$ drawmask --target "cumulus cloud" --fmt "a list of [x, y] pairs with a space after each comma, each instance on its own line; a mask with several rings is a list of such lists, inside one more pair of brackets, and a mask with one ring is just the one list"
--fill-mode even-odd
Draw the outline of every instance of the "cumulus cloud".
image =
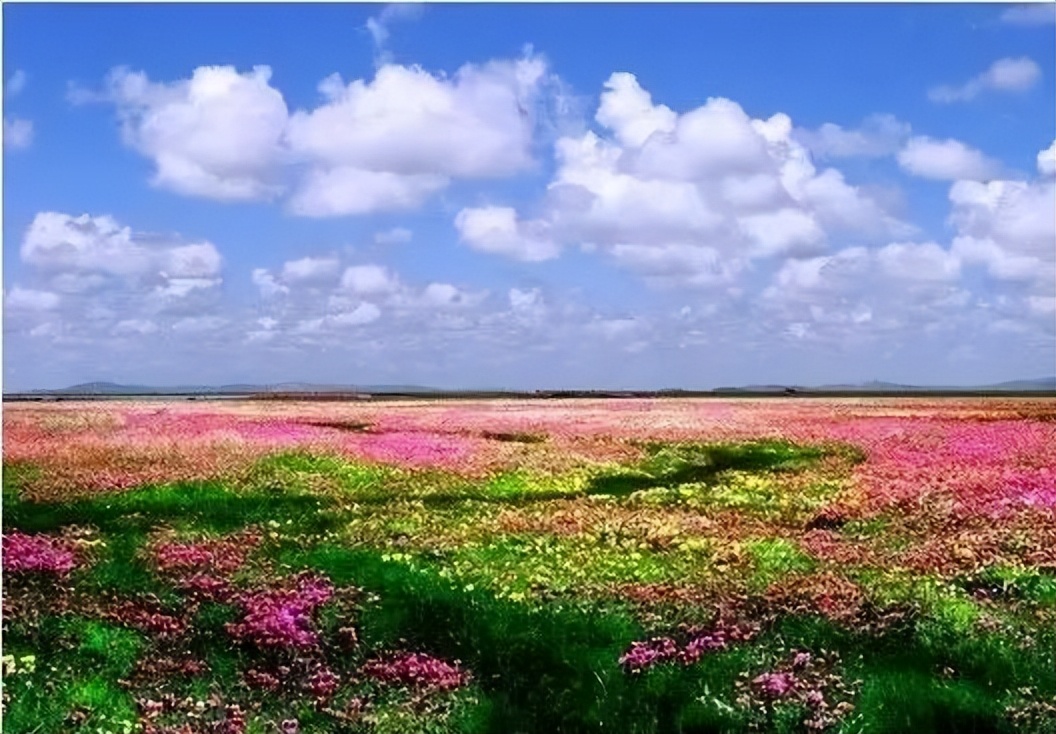
[[112, 333], [116, 335], [144, 335], [154, 333], [158, 331], [158, 327], [153, 321], [145, 319], [128, 319], [118, 322], [113, 328]]
[[288, 261], [283, 265], [282, 274], [283, 280], [288, 283], [315, 283], [329, 281], [336, 278], [340, 271], [340, 261], [335, 257], [326, 257], [320, 258], [307, 257], [296, 260]]
[[948, 192], [951, 205], [950, 223], [957, 231], [956, 247], [966, 261], [983, 264], [998, 279], [1033, 280], [1047, 295], [1056, 288], [1052, 275], [1056, 270], [1056, 181], [1049, 175], [1032, 181], [996, 180], [985, 183], [974, 181], [956, 181]]
[[172, 330], [179, 332], [188, 332], [193, 333], [211, 331], [218, 329], [228, 323], [227, 319], [215, 316], [197, 316], [181, 318], [172, 324]]
[[922, 244], [906, 243], [892, 243], [876, 251], [876, 259], [883, 270], [888, 274], [903, 280], [938, 281], [957, 281], [960, 276], [960, 262], [957, 256], [932, 242]]
[[371, 171], [348, 166], [341, 166], [330, 169], [317, 169], [309, 172], [289, 201], [289, 209], [294, 214], [311, 217], [329, 217], [347, 215], [362, 215], [378, 212], [417, 209], [429, 197], [449, 184], [448, 177], [427, 174], [401, 175], [387, 171]]
[[342, 275], [340, 285], [341, 289], [361, 296], [369, 296], [386, 294], [396, 292], [400, 287], [399, 279], [385, 267], [371, 264], [348, 267]]
[[167, 83], [151, 81], [145, 73], [117, 67], [107, 76], [104, 93], [96, 96], [116, 106], [124, 142], [154, 162], [153, 185], [186, 195], [229, 201], [272, 199], [282, 190], [277, 181], [277, 169], [282, 160], [281, 138], [287, 124], [287, 109], [282, 94], [270, 85], [271, 69], [263, 65], [241, 73], [234, 66], [205, 66], [196, 68], [190, 78]]
[[897, 159], [900, 166], [907, 172], [920, 177], [941, 180], [987, 180], [999, 175], [1002, 167], [999, 162], [986, 156], [979, 151], [959, 141], [951, 139], [939, 140], [924, 136], [918, 136], [910, 139], [898, 154]]
[[331, 317], [331, 321], [334, 325], [342, 327], [349, 326], [355, 326], [370, 323], [377, 320], [381, 315], [381, 311], [379, 307], [371, 303], [365, 302], [360, 304], [354, 309], [350, 311], [337, 314]]
[[28, 148], [32, 143], [34, 136], [34, 127], [32, 121], [16, 117], [12, 118], [4, 117], [3, 122], [3, 137], [4, 147], [14, 150], [20, 150]]
[[952, 86], [944, 85], [932, 88], [928, 93], [929, 99], [938, 103], [951, 103], [972, 100], [985, 91], [1012, 92], [1024, 92], [1033, 87], [1041, 77], [1041, 70], [1037, 63], [1026, 57], [1004, 58], [997, 60], [985, 71], [961, 85]]
[[559, 247], [547, 234], [548, 224], [540, 221], [520, 221], [515, 210], [509, 207], [493, 207], [467, 208], [460, 211], [455, 218], [455, 225], [461, 240], [472, 248], [484, 252], [503, 255], [526, 262], [536, 262], [555, 258], [559, 253]]
[[[176, 193], [225, 201], [271, 200], [283, 195], [289, 212], [308, 217], [344, 216], [414, 209], [455, 180], [505, 177], [530, 169], [538, 132], [554, 124], [564, 87], [542, 58], [528, 50], [521, 58], [463, 65], [451, 76], [388, 62], [380, 64], [372, 79], [345, 81], [336, 73], [320, 81], [321, 104], [290, 113], [281, 92], [271, 85], [271, 68], [262, 65], [245, 72], [231, 66], [204, 66], [194, 69], [190, 77], [169, 82], [151, 80], [145, 73], [120, 67], [108, 73], [101, 92], [74, 88], [69, 95], [73, 103], [106, 102], [115, 106], [124, 142], [154, 163], [153, 184]], [[386, 8], [375, 20], [374, 30], [384, 36], [385, 23], [409, 12], [402, 5]]]
[[[174, 323], [184, 319], [214, 317], [221, 297], [223, 259], [214, 244], [204, 241], [187, 242], [181, 236], [137, 232], [110, 216], [74, 215], [58, 212], [39, 212], [24, 232], [18, 253], [29, 278], [37, 284], [30, 288], [15, 287], [5, 300], [8, 308], [14, 315], [13, 332], [34, 335], [66, 344], [96, 344], [101, 340], [170, 329]], [[44, 322], [31, 315], [50, 314]]]
[[607, 256], [654, 282], [707, 286], [727, 285], [752, 259], [806, 257], [825, 251], [832, 236], [909, 236], [913, 230], [895, 219], [860, 188], [850, 185], [837, 170], [814, 168], [808, 149], [794, 136], [791, 120], [781, 113], [764, 120], [752, 118], [733, 100], [712, 97], [701, 106], [681, 113], [655, 101], [631, 73], [614, 73], [605, 84], [595, 118], [602, 131], [563, 136], [554, 143], [557, 168], [535, 218], [527, 220], [512, 208], [496, 206], [462, 209], [453, 221], [464, 245], [522, 260], [555, 258], [563, 245], [575, 244]]
[[129, 226], [123, 226], [110, 216], [70, 215], [58, 212], [40, 212], [34, 218], [21, 241], [20, 254], [23, 261], [41, 269], [62, 274], [97, 274], [128, 277], [173, 279], [178, 278], [213, 278], [219, 274], [222, 263], [220, 253], [212, 243], [202, 242], [190, 244], [161, 240], [155, 236], [134, 233]]
[[847, 129], [832, 123], [825, 123], [815, 130], [795, 129], [794, 138], [807, 147], [817, 158], [843, 158], [854, 157], [877, 158], [896, 153], [911, 133], [911, 126], [888, 114], [867, 117], [858, 128]]
[[256, 285], [262, 296], [267, 299], [274, 298], [289, 293], [289, 287], [284, 284], [279, 282], [273, 274], [266, 268], [255, 268], [251, 274], [251, 279], [254, 285]]
[[286, 139], [292, 154], [311, 162], [312, 169], [293, 196], [292, 209], [298, 213], [321, 216], [412, 208], [455, 178], [494, 178], [525, 170], [531, 163], [535, 102], [547, 77], [544, 60], [530, 55], [515, 61], [495, 61], [482, 65], [466, 64], [450, 78], [431, 74], [422, 68], [387, 64], [378, 69], [372, 81], [356, 80], [346, 83], [336, 74], [319, 84], [325, 102], [311, 111], [298, 111], [290, 117]]
[[6, 294], [5, 301], [6, 307], [13, 310], [40, 311], [52, 310], [58, 307], [61, 301], [60, 296], [56, 293], [45, 291], [23, 288], [16, 285], [11, 291]]
[[1041, 175], [1050, 177], [1056, 175], [1056, 139], [1047, 149], [1038, 153], [1037, 158], [1037, 166], [1038, 170]]

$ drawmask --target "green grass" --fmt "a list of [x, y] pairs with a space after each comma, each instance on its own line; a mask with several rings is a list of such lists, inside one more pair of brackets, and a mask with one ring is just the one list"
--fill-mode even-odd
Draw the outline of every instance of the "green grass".
[[[30, 466], [5, 467], [3, 526], [49, 533], [69, 524], [96, 526], [105, 544], [94, 547], [92, 563], [71, 578], [81, 591], [132, 596], [151, 592], [175, 607], [180, 599], [141, 559], [148, 533], [163, 526], [194, 535], [232, 532], [251, 524], [282, 529], [255, 557], [283, 574], [309, 567], [364, 591], [351, 615], [324, 607], [320, 629], [331, 635], [344, 624], [355, 624], [361, 646], [331, 661], [346, 680], [371, 653], [392, 648], [424, 651], [465, 664], [474, 681], [467, 689], [415, 710], [399, 693], [384, 694], [368, 717], [370, 732], [532, 732], [676, 734], [747, 731], [750, 714], [734, 705], [736, 681], [770, 669], [795, 649], [839, 651], [847, 677], [862, 681], [855, 709], [842, 732], [1012, 732], [1003, 708], [1029, 685], [1041, 700], [1056, 698], [1056, 631], [1032, 618], [1056, 606], [1056, 580], [1037, 570], [1001, 565], [950, 582], [883, 569], [843, 569], [878, 606], [909, 605], [916, 611], [904, 624], [878, 635], [844, 628], [815, 615], [782, 616], [754, 640], [705, 657], [696, 665], [663, 664], [634, 677], [616, 663], [632, 642], [663, 632], [670, 619], [647, 615], [600, 592], [626, 583], [684, 585], [724, 582], [711, 563], [715, 545], [644, 548], [640, 536], [501, 533], [489, 524], [501, 513], [535, 503], [556, 508], [578, 501], [633, 507], [651, 493], [687, 493], [696, 500], [681, 507], [683, 512], [720, 508], [769, 519], [799, 517], [831, 499], [842, 488], [839, 479], [821, 479], [791, 500], [779, 490], [782, 476], [807, 469], [835, 453], [852, 462], [859, 458], [849, 449], [762, 441], [741, 444], [650, 444], [636, 466], [552, 477], [514, 470], [474, 481], [439, 472], [415, 472], [292, 452], [259, 461], [237, 486], [217, 481], [165, 484], [65, 503], [32, 503], [18, 498], [18, 489], [36, 470]], [[37, 628], [5, 627], [4, 651], [38, 658], [34, 672], [19, 671], [3, 682], [13, 697], [4, 717], [4, 732], [121, 732], [137, 716], [132, 697], [118, 683], [152, 647], [144, 635], [97, 620], [46, 613]], [[188, 651], [208, 663], [209, 673], [173, 683], [170, 691], [197, 697], [242, 695], [241, 677], [256, 653], [232, 643], [224, 628], [239, 612], [224, 604], [203, 604], [196, 612]], [[758, 595], [777, 581], [820, 568], [794, 541], [754, 531], [730, 584]], [[344, 731], [301, 699], [261, 696], [262, 713], [249, 732], [273, 732], [260, 722], [297, 713], [304, 732]], [[850, 521], [839, 530], [845, 537], [883, 538], [889, 520]], [[792, 709], [773, 720], [771, 731], [798, 732]], [[986, 587], [1004, 606], [981, 605], [969, 592]], [[68, 722], [73, 711], [85, 718], [80, 730]], [[985, 626], [995, 614], [1002, 625]]]

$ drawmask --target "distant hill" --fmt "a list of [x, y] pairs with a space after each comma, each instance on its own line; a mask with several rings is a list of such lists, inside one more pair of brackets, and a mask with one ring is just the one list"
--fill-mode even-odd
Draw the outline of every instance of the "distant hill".
[[690, 390], [675, 388], [663, 390], [556, 390], [512, 391], [497, 389], [449, 390], [417, 385], [384, 384], [372, 385], [343, 385], [291, 382], [272, 384], [229, 384], [217, 386], [197, 385], [164, 386], [124, 385], [108, 382], [90, 382], [57, 389], [41, 389], [11, 395], [12, 399], [58, 397], [209, 396], [331, 396], [336, 399], [351, 395], [481, 396], [562, 397], [621, 397], [737, 395], [887, 394], [970, 393], [1029, 393], [1056, 394], [1056, 376], [1033, 379], [1022, 379], [986, 385], [964, 386], [923, 386], [874, 381], [856, 384], [835, 384], [812, 387], [773, 384], [721, 387], [711, 390]]
[[254, 384], [229, 384], [217, 386], [201, 385], [161, 386], [125, 385], [108, 382], [90, 382], [57, 389], [40, 389], [28, 391], [34, 395], [66, 395], [119, 396], [154, 395], [246, 395], [276, 393], [394, 393], [402, 394], [439, 392], [436, 388], [412, 385], [343, 385], [300, 383], [283, 383], [262, 385]]
[[931, 386], [911, 385], [879, 381], [873, 381], [855, 384], [833, 384], [811, 387], [792, 385], [752, 385], [740, 387], [722, 387], [714, 389], [714, 393], [751, 393], [756, 394], [779, 393], [801, 393], [805, 394], [818, 393], [897, 393], [956, 392], [1056, 392], [1056, 376], [1034, 379], [1023, 379], [993, 384], [966, 386]]

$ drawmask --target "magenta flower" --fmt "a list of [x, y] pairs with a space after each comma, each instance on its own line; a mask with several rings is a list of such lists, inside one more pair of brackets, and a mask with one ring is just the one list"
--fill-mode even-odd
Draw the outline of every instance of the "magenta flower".
[[679, 650], [674, 640], [668, 637], [661, 637], [642, 642], [634, 642], [626, 653], [619, 658], [619, 663], [627, 672], [638, 673], [651, 667], [655, 664], [675, 659], [679, 654]]
[[296, 648], [309, 648], [317, 646], [319, 638], [314, 629], [312, 617], [316, 609], [330, 599], [334, 587], [324, 578], [305, 575], [300, 578], [295, 589], [276, 589], [244, 593], [235, 600], [244, 610], [245, 616], [242, 622], [227, 625], [227, 631], [235, 638], [249, 641], [261, 647]]
[[29, 535], [16, 531], [2, 537], [3, 554], [3, 570], [8, 573], [40, 572], [63, 575], [71, 571], [77, 564], [73, 552], [61, 547], [54, 538], [44, 535]]
[[795, 692], [797, 680], [793, 674], [786, 672], [772, 672], [762, 674], [752, 680], [752, 686], [765, 698], [772, 700], [784, 698]]
[[423, 653], [404, 653], [394, 653], [388, 657], [369, 661], [361, 668], [361, 672], [368, 677], [385, 684], [396, 685], [436, 691], [452, 690], [464, 684], [468, 679], [468, 674], [455, 665]]

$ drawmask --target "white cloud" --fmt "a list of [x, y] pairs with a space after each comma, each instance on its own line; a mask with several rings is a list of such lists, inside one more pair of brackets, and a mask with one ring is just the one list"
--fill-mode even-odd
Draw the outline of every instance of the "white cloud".
[[832, 123], [825, 123], [816, 130], [796, 129], [793, 136], [820, 158], [834, 158], [857, 157], [877, 158], [896, 153], [911, 132], [911, 126], [888, 114], [869, 116], [858, 129], [846, 129]]
[[261, 294], [265, 298], [272, 298], [289, 293], [289, 287], [279, 282], [271, 272], [264, 268], [255, 268], [251, 274], [251, 280], [258, 288]]
[[1027, 299], [1031, 311], [1039, 315], [1046, 316], [1051, 316], [1056, 315], [1056, 297], [1052, 296], [1032, 296]]
[[1046, 149], [1038, 153], [1037, 158], [1037, 167], [1040, 174], [1049, 177], [1056, 176], [1056, 139], [1052, 144]]
[[428, 174], [402, 175], [388, 171], [374, 171], [348, 166], [327, 169], [319, 168], [308, 173], [288, 203], [291, 213], [311, 217], [325, 217], [368, 214], [377, 212], [407, 210], [419, 208], [428, 197], [446, 187], [450, 180], [444, 176]]
[[379, 307], [371, 303], [363, 302], [352, 311], [334, 315], [330, 317], [329, 322], [338, 327], [346, 327], [366, 324], [377, 320], [381, 315], [381, 311]]
[[228, 323], [227, 319], [215, 316], [199, 316], [197, 317], [186, 317], [178, 320], [172, 324], [172, 331], [194, 333], [216, 330]]
[[511, 309], [515, 311], [521, 311], [534, 309], [542, 304], [542, 296], [540, 291], [537, 287], [530, 290], [522, 290], [515, 288], [508, 290], [508, 298]]
[[400, 288], [399, 280], [385, 268], [378, 265], [369, 264], [348, 267], [344, 272], [341, 279], [341, 288], [352, 293], [363, 296], [383, 295], [395, 292]]
[[956, 255], [945, 250], [934, 242], [920, 244], [906, 243], [892, 243], [876, 251], [876, 259], [885, 273], [903, 280], [940, 281], [957, 281], [960, 276], [960, 261]]
[[546, 223], [538, 221], [519, 221], [515, 210], [510, 207], [467, 208], [460, 211], [455, 218], [455, 225], [461, 240], [472, 248], [484, 252], [503, 255], [526, 262], [537, 262], [555, 258], [560, 252], [559, 246], [548, 237]]
[[[74, 102], [105, 101], [115, 104], [125, 143], [155, 162], [154, 185], [179, 193], [226, 201], [268, 200], [289, 192], [284, 204], [292, 214], [311, 217], [332, 217], [414, 209], [455, 180], [505, 177], [531, 168], [536, 134], [560, 116], [561, 82], [529, 48], [522, 58], [464, 65], [451, 76], [387, 62], [380, 65], [372, 79], [343, 80], [335, 73], [317, 85], [324, 99], [318, 106], [289, 114], [282, 93], [270, 85], [271, 69], [263, 65], [241, 73], [233, 66], [196, 67], [189, 79], [154, 83], [143, 73], [117, 67], [109, 73], [102, 93], [74, 89], [69, 96]], [[386, 32], [384, 23], [408, 13], [403, 5], [385, 9], [374, 21], [374, 31]]]
[[151, 235], [134, 233], [110, 216], [70, 215], [58, 212], [40, 212], [34, 218], [23, 238], [20, 251], [22, 260], [39, 268], [66, 273], [94, 273], [130, 277], [158, 276], [176, 278], [208, 278], [216, 276], [220, 271], [222, 259], [216, 247], [207, 241], [185, 245]]
[[4, 147], [14, 150], [19, 150], [28, 148], [32, 143], [34, 135], [34, 127], [32, 121], [20, 118], [9, 118], [5, 116], [3, 120], [3, 137]]
[[1001, 21], [1010, 25], [1035, 26], [1056, 24], [1056, 4], [1049, 2], [1042, 2], [1029, 4], [1012, 6], [1003, 11], [1000, 17]]
[[595, 119], [605, 131], [561, 137], [554, 146], [558, 166], [536, 219], [524, 219], [506, 206], [462, 210], [454, 220], [463, 241], [470, 246], [523, 259], [556, 256], [565, 243], [606, 254], [652, 281], [694, 285], [728, 283], [751, 259], [811, 255], [822, 251], [833, 236], [910, 236], [913, 230], [888, 214], [863, 190], [849, 184], [837, 170], [816, 170], [806, 147], [795, 138], [789, 116], [778, 113], [765, 120], [751, 119], [735, 101], [714, 97], [701, 106], [680, 114], [654, 101], [631, 74], [616, 73], [606, 82]]
[[315, 217], [414, 208], [454, 178], [488, 178], [511, 175], [530, 166], [535, 102], [546, 80], [546, 63], [537, 57], [528, 56], [516, 61], [495, 61], [482, 65], [465, 64], [452, 78], [435, 76], [421, 68], [387, 64], [380, 67], [372, 81], [355, 80], [347, 84], [336, 74], [319, 84], [326, 102], [312, 111], [298, 111], [290, 117], [286, 140], [292, 152], [314, 165], [290, 203], [294, 212]]
[[157, 332], [158, 328], [154, 321], [143, 319], [128, 319], [118, 322], [113, 328], [112, 333], [116, 335], [128, 335], [137, 334], [144, 335]]
[[6, 294], [5, 301], [6, 307], [13, 310], [38, 311], [54, 310], [60, 305], [61, 299], [58, 294], [50, 292], [24, 288], [16, 285], [13, 289]]
[[320, 258], [306, 257], [296, 260], [288, 261], [283, 265], [282, 274], [283, 281], [287, 283], [312, 283], [325, 282], [336, 278], [340, 270], [340, 261], [336, 258]]
[[612, 130], [620, 143], [628, 147], [640, 147], [655, 133], [670, 133], [674, 131], [678, 117], [671, 109], [663, 105], [654, 105], [650, 94], [642, 89], [634, 75], [624, 72], [619, 72], [611, 75], [604, 85], [605, 89], [595, 119], [604, 126]]
[[744, 260], [724, 258], [712, 247], [681, 243], [673, 243], [664, 245], [643, 245], [619, 244], [612, 247], [610, 251], [615, 261], [657, 283], [694, 286], [710, 286], [731, 283], [744, 266]]
[[956, 86], [942, 85], [929, 90], [928, 95], [933, 102], [942, 103], [949, 103], [972, 100], [984, 91], [1021, 92], [1028, 90], [1041, 78], [1041, 70], [1037, 63], [1026, 57], [1004, 58], [994, 62], [988, 69], [962, 85]]
[[21, 93], [24, 89], [28, 80], [27, 75], [23, 69], [18, 69], [9, 77], [4, 89], [5, 96], [9, 97], [14, 97]]
[[116, 105], [125, 143], [155, 162], [154, 185], [186, 195], [229, 201], [271, 199], [281, 191], [275, 180], [275, 170], [283, 158], [280, 144], [287, 122], [287, 109], [281, 93], [270, 85], [271, 69], [262, 65], [242, 74], [231, 66], [205, 66], [196, 68], [190, 78], [168, 83], [151, 82], [145, 74], [118, 67], [109, 74], [102, 97]]
[[740, 219], [740, 225], [753, 243], [754, 251], [762, 255], [776, 255], [785, 254], [801, 256], [815, 254], [824, 249], [825, 234], [811, 214], [795, 208], [784, 208], [775, 211], [745, 216]]
[[164, 284], [156, 287], [152, 292], [152, 296], [164, 300], [181, 299], [196, 291], [210, 289], [221, 284], [221, 279], [203, 278], [169, 278]]
[[188, 278], [209, 278], [219, 273], [221, 268], [221, 256], [213, 245], [206, 242], [174, 247], [165, 253], [165, 274], [171, 277]]
[[1006, 250], [991, 239], [960, 236], [954, 239], [951, 252], [966, 265], [984, 265], [994, 277], [1002, 280], [1017, 281], [1029, 281], [1038, 277], [1041, 264], [1038, 258], [1015, 254]]
[[[387, 43], [390, 33], [389, 26], [398, 21], [417, 19], [421, 15], [423, 6], [419, 3], [393, 3], [385, 5], [380, 13], [368, 19], [365, 26], [370, 34], [377, 49], [382, 50]], [[383, 52], [381, 58], [387, 58]]]
[[993, 178], [1000, 174], [1001, 164], [957, 140], [949, 139], [940, 141], [924, 136], [918, 136], [910, 139], [898, 154], [899, 165], [909, 173], [921, 177], [940, 180], [984, 180]]
[[641, 319], [631, 318], [616, 318], [612, 319], [600, 319], [590, 322], [587, 326], [588, 330], [595, 332], [610, 340], [627, 338], [645, 328], [645, 324]]
[[1049, 295], [1056, 290], [1053, 274], [1056, 270], [1056, 179], [1048, 175], [1032, 182], [1022, 181], [998, 180], [983, 184], [973, 181], [958, 181], [952, 185], [949, 194], [952, 207], [949, 222], [957, 231], [954, 248], [966, 262], [985, 265], [993, 277], [1003, 280], [1030, 282], [1039, 295]]
[[438, 309], [475, 306], [487, 296], [486, 292], [473, 294], [460, 289], [452, 284], [435, 282], [427, 285], [422, 292], [417, 305], [429, 308]]
[[375, 244], [386, 245], [402, 244], [409, 243], [413, 238], [413, 232], [408, 229], [400, 227], [396, 227], [388, 230], [375, 233], [374, 240]]

